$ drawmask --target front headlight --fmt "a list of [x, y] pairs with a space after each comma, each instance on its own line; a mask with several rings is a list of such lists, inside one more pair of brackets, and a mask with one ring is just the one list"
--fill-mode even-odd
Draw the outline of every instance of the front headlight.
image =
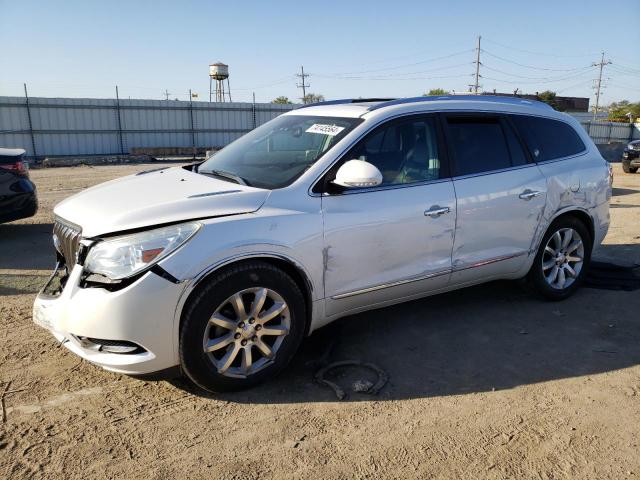
[[91, 273], [105, 276], [113, 280], [120, 280], [134, 275], [158, 262], [185, 243], [200, 229], [200, 223], [184, 223], [100, 241], [90, 248], [85, 263], [85, 269]]

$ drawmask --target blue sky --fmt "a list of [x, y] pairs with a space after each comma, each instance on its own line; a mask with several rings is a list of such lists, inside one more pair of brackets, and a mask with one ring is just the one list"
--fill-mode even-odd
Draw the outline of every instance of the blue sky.
[[327, 99], [363, 96], [416, 96], [433, 87], [465, 91], [473, 79], [476, 37], [482, 35], [481, 84], [485, 90], [534, 92], [550, 89], [565, 95], [593, 96], [592, 82], [598, 70], [588, 67], [604, 52], [613, 65], [605, 67], [603, 103], [621, 99], [640, 100], [640, 0], [519, 1], [336, 1], [304, 2], [282, 1], [154, 1], [0, 0], [0, 95], [23, 95], [22, 82], [27, 82], [31, 96], [113, 97], [116, 83], [123, 98], [163, 98], [162, 93], [167, 88], [173, 98], [186, 99], [189, 88], [208, 98], [208, 64], [220, 60], [230, 65], [232, 99], [246, 101], [254, 90], [258, 101], [269, 101], [277, 96], [300, 97], [294, 75], [304, 64], [312, 92], [324, 94]]

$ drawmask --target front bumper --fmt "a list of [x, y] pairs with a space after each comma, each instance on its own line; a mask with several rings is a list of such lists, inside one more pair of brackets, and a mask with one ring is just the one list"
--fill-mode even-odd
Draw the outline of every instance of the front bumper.
[[[177, 326], [174, 321], [176, 308], [187, 282], [175, 284], [151, 272], [146, 273], [132, 284], [120, 290], [111, 292], [101, 288], [80, 288], [81, 266], [75, 265], [61, 293], [56, 296], [50, 296], [42, 292], [36, 298], [33, 309], [34, 322], [50, 331], [67, 348], [81, 357], [110, 371], [134, 375], [150, 374], [179, 365], [177, 342]], [[143, 352], [126, 354], [104, 352], [88, 346], [82, 341], [83, 337], [108, 340], [132, 342], [142, 347]]]
[[622, 161], [627, 162], [633, 167], [640, 167], [640, 150], [635, 150], [625, 149], [623, 153]]

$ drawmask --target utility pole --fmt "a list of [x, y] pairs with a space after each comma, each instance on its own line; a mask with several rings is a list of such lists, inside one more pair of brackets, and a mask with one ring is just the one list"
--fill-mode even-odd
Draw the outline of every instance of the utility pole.
[[476, 53], [476, 61], [474, 62], [476, 66], [475, 77], [475, 81], [473, 86], [474, 94], [478, 94], [479, 87], [480, 69], [481, 61], [480, 63], [481, 41], [481, 36], [478, 36], [477, 42]]
[[297, 77], [301, 78], [301, 83], [297, 84], [296, 83], [297, 88], [302, 88], [303, 98], [302, 96], [303, 103], [305, 103], [306, 93], [306, 88], [310, 87], [310, 85], [306, 83], [306, 77], [309, 77], [309, 74], [305, 74], [304, 72], [304, 68], [305, 67], [301, 66], [301, 72], [300, 74], [296, 74]]
[[613, 63], [609, 60], [605, 61], [604, 57], [605, 53], [602, 51], [601, 61], [598, 63], [593, 63], [592, 66], [599, 66], [599, 76], [596, 82], [595, 88], [596, 90], [596, 103], [594, 111], [593, 120], [594, 121], [596, 120], [599, 107], [600, 96], [602, 87], [602, 78], [603, 70], [604, 66]]
[[116, 114], [119, 143], [120, 147], [120, 151], [121, 155], [125, 155], [122, 126], [121, 113], [119, 98], [119, 90], [117, 85], [115, 86], [116, 98]]
[[165, 100], [169, 101], [169, 97], [171, 94], [166, 88], [165, 91], [163, 95], [165, 96]]
[[26, 83], [24, 83], [25, 102], [27, 113], [28, 122], [31, 141], [33, 153], [33, 158], [37, 160], [37, 154], [36, 147], [35, 138], [32, 119], [31, 112], [29, 97]]

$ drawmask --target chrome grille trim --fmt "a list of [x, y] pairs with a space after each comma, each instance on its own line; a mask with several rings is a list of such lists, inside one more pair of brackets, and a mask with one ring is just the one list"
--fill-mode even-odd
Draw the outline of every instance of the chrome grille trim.
[[81, 227], [60, 218], [56, 216], [54, 223], [53, 234], [58, 240], [56, 248], [63, 257], [67, 266], [71, 268], [76, 264], [77, 254], [79, 249], [81, 237]]

